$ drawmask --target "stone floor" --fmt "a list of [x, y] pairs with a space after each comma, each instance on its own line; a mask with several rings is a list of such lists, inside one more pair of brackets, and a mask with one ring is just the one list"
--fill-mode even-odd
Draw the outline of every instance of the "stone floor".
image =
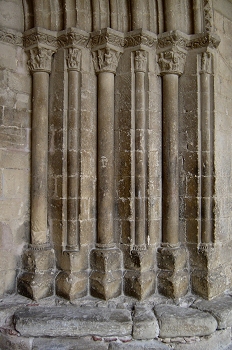
[[153, 297], [143, 302], [139, 302], [132, 298], [122, 297], [107, 302], [98, 300], [90, 297], [81, 299], [71, 303], [59, 298], [48, 298], [36, 303], [17, 295], [8, 296], [0, 301], [0, 350], [53, 350], [57, 349], [72, 350], [111, 349], [152, 350], [173, 349], [180, 350], [184, 349], [191, 350], [232, 350], [231, 332], [232, 322], [232, 294], [228, 293], [211, 301], [203, 300], [190, 295], [177, 302], [161, 297]]

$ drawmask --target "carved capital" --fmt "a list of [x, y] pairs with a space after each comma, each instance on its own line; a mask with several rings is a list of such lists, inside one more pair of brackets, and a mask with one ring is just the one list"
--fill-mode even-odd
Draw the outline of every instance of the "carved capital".
[[91, 33], [91, 40], [90, 44], [92, 49], [95, 50], [108, 47], [115, 48], [115, 50], [123, 52], [124, 42], [124, 34], [110, 28], [106, 28], [99, 31], [98, 31]]
[[94, 66], [96, 73], [105, 72], [110, 72], [115, 74], [120, 56], [120, 52], [107, 47], [102, 49], [100, 49], [92, 52]]
[[184, 52], [177, 50], [170, 50], [159, 53], [158, 58], [158, 62], [160, 70], [160, 75], [171, 74], [175, 74], [179, 75], [183, 74], [186, 59], [186, 55]]
[[52, 55], [54, 52], [53, 50], [47, 49], [43, 47], [36, 47], [34, 48], [29, 50], [30, 54], [30, 58], [28, 62], [28, 66], [31, 72], [40, 71], [46, 72], [49, 73], [51, 72], [51, 63]]
[[66, 58], [67, 66], [68, 70], [71, 70], [80, 71], [81, 51], [82, 50], [75, 48], [68, 48], [67, 51], [67, 60]]
[[212, 55], [211, 53], [206, 51], [201, 54], [201, 68], [200, 73], [206, 73], [211, 74], [212, 72]]
[[141, 50], [137, 50], [136, 52], [135, 50], [135, 56], [134, 60], [135, 66], [135, 72], [144, 72], [145, 74], [147, 67], [147, 56], [146, 51]]

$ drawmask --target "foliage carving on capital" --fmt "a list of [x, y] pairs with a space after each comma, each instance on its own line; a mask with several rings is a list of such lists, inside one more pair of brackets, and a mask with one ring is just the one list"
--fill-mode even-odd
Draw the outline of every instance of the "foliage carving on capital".
[[136, 51], [135, 52], [135, 56], [134, 60], [135, 64], [135, 72], [146, 72], [147, 64], [147, 56], [146, 51], [142, 50], [138, 50]]
[[81, 50], [76, 48], [68, 48], [68, 53], [66, 61], [67, 63], [68, 70], [73, 70], [80, 71], [81, 52]]
[[170, 51], [166, 51], [159, 53], [158, 58], [158, 62], [160, 70], [160, 75], [171, 74], [175, 74], [180, 75], [183, 73], [186, 59], [186, 55], [184, 52], [176, 50], [168, 50]]
[[107, 48], [100, 49], [92, 52], [94, 66], [96, 73], [105, 72], [110, 72], [115, 74], [118, 64], [120, 56], [120, 52], [107, 47]]
[[55, 52], [51, 50], [43, 47], [36, 47], [34, 48], [29, 50], [30, 54], [30, 58], [28, 62], [28, 66], [31, 72], [40, 71], [42, 71], [50, 73], [51, 71], [51, 64], [52, 54]]

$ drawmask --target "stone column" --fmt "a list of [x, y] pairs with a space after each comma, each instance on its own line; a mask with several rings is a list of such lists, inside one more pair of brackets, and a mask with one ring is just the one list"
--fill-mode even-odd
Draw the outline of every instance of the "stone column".
[[119, 51], [115, 46], [114, 48], [107, 46], [101, 47], [93, 47], [93, 61], [97, 77], [98, 90], [97, 149], [97, 162], [98, 166], [97, 175], [97, 195], [98, 199], [97, 218], [97, 237], [96, 248], [91, 253], [91, 264], [92, 272], [90, 278], [90, 283], [91, 295], [106, 299], [118, 296], [121, 292], [122, 276], [121, 268], [122, 258], [120, 250], [116, 246], [114, 242], [114, 205], [115, 201], [114, 184], [114, 78], [120, 55]]
[[18, 287], [19, 293], [34, 299], [39, 299], [53, 294], [53, 286], [54, 252], [50, 245], [49, 236], [49, 231], [47, 221], [47, 174], [48, 152], [48, 111], [49, 89], [49, 74], [51, 70], [51, 60], [53, 51], [44, 47], [38, 46], [30, 49], [30, 59], [28, 63], [30, 69], [32, 73], [33, 83], [32, 137], [31, 176], [31, 241], [28, 249], [25, 253], [23, 259], [24, 267], [27, 271], [18, 279]]
[[162, 91], [163, 103], [163, 130], [162, 153], [162, 243], [162, 247], [158, 249], [158, 267], [160, 268], [158, 289], [160, 293], [173, 298], [180, 297], [186, 293], [188, 286], [187, 272], [184, 269], [186, 265], [186, 252], [184, 248], [180, 246], [179, 239], [179, 151], [179, 129], [178, 82], [179, 76], [183, 73], [186, 55], [186, 51], [179, 49], [176, 45], [164, 51], [160, 52], [158, 62], [163, 85]]
[[124, 286], [125, 294], [132, 296], [140, 300], [145, 298], [155, 292], [155, 278], [153, 262], [154, 258], [153, 251], [148, 250], [147, 241], [147, 155], [147, 142], [146, 101], [145, 78], [145, 74], [147, 70], [147, 57], [148, 53], [144, 50], [138, 50], [133, 53], [134, 57], [134, 63], [135, 85], [134, 91], [135, 95], [135, 103], [134, 140], [131, 142], [134, 144], [135, 154], [134, 170], [135, 188], [134, 209], [135, 225], [134, 240], [129, 259], [126, 257], [127, 263], [131, 261], [130, 271], [126, 271]]
[[81, 50], [76, 48], [69, 48], [68, 51], [67, 63], [68, 73], [68, 110], [67, 133], [67, 234], [66, 251], [79, 251], [79, 223], [78, 219], [79, 215], [79, 200], [80, 162], [80, 102], [79, 104], [80, 96], [80, 60]]
[[146, 67], [147, 63], [146, 52], [141, 50], [135, 51], [135, 243], [135, 249], [142, 250], [146, 250], [146, 233], [147, 229], [146, 220], [146, 192], [147, 188], [146, 183], [146, 126], [145, 103], [145, 77]]
[[201, 247], [211, 244], [213, 240], [213, 150], [212, 117], [212, 113], [211, 108], [212, 104], [211, 99], [211, 52], [203, 52], [201, 59], [200, 84], [201, 110]]
[[194, 32], [195, 34], [203, 32], [202, 31], [203, 24], [202, 7], [202, 1], [200, 0], [193, 0], [193, 4], [194, 18]]

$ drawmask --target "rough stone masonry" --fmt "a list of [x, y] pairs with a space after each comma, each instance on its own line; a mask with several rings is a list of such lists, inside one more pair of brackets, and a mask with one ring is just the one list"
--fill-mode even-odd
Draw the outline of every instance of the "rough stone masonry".
[[[232, 1], [226, 0], [1, 0], [0, 5], [0, 248], [0, 287], [2, 322], [0, 346], [4, 349], [72, 348], [78, 338], [78, 348], [141, 349], [166, 348], [185, 349], [222, 349], [230, 344], [232, 268], [232, 236], [232, 162], [231, 123], [232, 103]], [[48, 345], [45, 338], [51, 336], [53, 344]]]

